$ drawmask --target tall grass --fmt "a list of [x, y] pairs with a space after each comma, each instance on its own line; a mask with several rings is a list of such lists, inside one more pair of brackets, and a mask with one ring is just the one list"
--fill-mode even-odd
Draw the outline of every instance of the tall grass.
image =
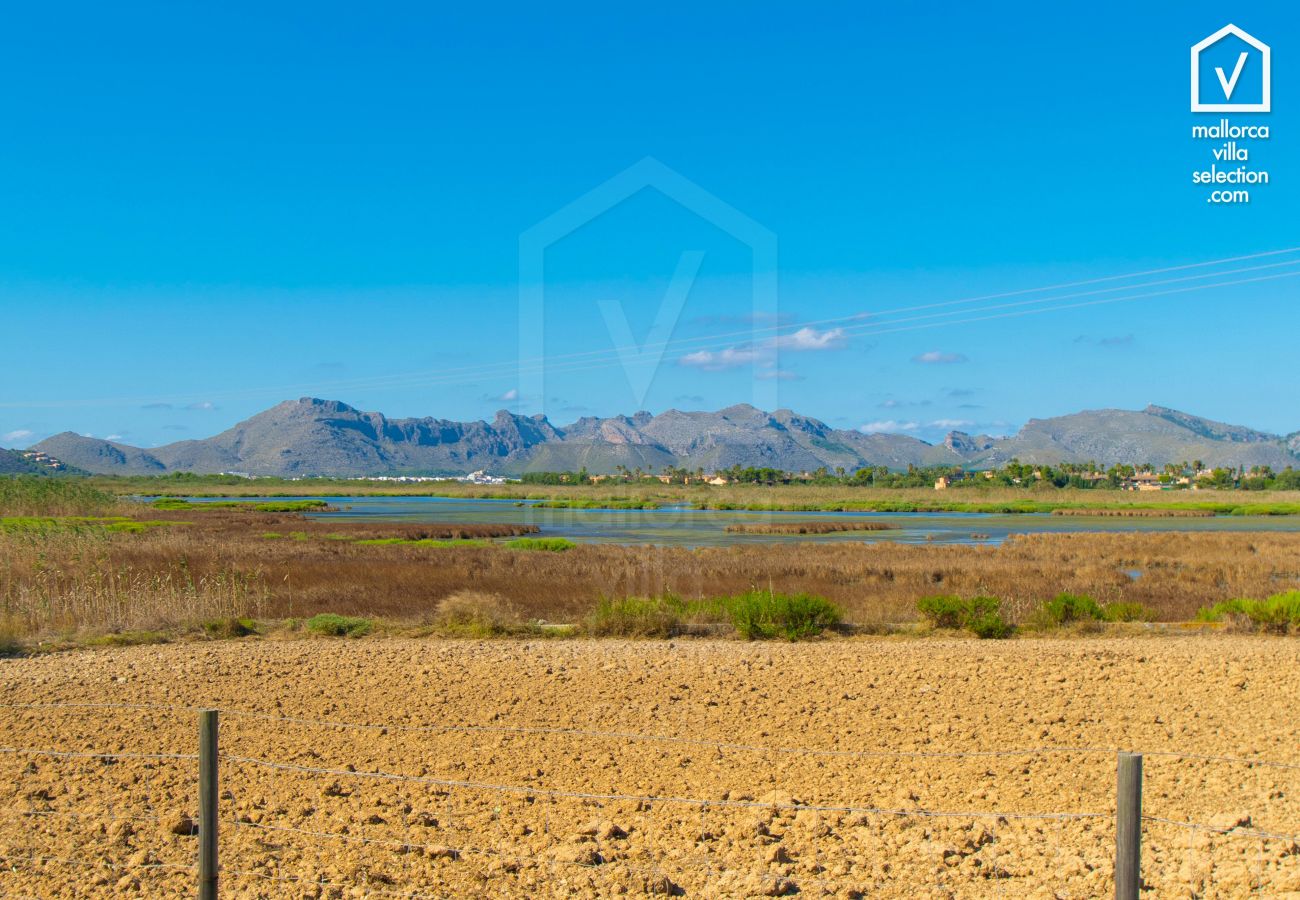
[[0, 477], [0, 516], [57, 516], [98, 514], [113, 510], [120, 503], [113, 494], [93, 486], [87, 481], [76, 478], [29, 476]]
[[598, 611], [601, 598], [659, 598], [641, 617], [653, 632], [700, 625], [735, 628], [721, 609], [676, 608], [663, 597], [735, 598], [762, 584], [776, 594], [824, 597], [856, 625], [913, 622], [919, 598], [935, 595], [1000, 597], [1000, 614], [1008, 623], [1030, 623], [1046, 599], [1063, 592], [1091, 597], [1107, 614], [1127, 608], [1134, 617], [1182, 621], [1228, 597], [1268, 597], [1300, 586], [1294, 535], [1278, 533], [1041, 534], [1014, 538], [997, 547], [840, 542], [688, 548], [582, 543], [563, 552], [517, 552], [495, 542], [443, 544], [515, 534], [514, 526], [431, 525], [315, 520], [292, 514], [217, 509], [207, 512], [149, 510], [149, 520], [172, 523], [133, 533], [100, 527], [0, 530], [0, 617], [11, 632], [27, 639], [76, 629], [153, 628], [232, 617], [306, 618], [321, 612], [430, 623], [447, 597], [469, 590], [497, 596], [512, 609], [519, 622], [581, 623]]
[[781, 638], [792, 641], [812, 638], [841, 623], [843, 614], [835, 605], [823, 598], [805, 594], [783, 594], [765, 590], [751, 590], [736, 595], [688, 600], [670, 593], [652, 597], [627, 597], [601, 600], [584, 622], [584, 629], [592, 635], [643, 637], [672, 637], [686, 632], [691, 624], [729, 624], [737, 635], [746, 640]]
[[[191, 571], [182, 560], [166, 570], [138, 566], [127, 562], [112, 563], [106, 556], [94, 554], [88, 568], [47, 562], [35, 566], [20, 580], [15, 574], [15, 560], [9, 556], [0, 567], [0, 620], [15, 634], [30, 636], [69, 634], [84, 630], [113, 632], [190, 626], [211, 618], [259, 617], [266, 612], [269, 590], [260, 573], [225, 568], [199, 573]], [[77, 536], [77, 553], [94, 552]]]

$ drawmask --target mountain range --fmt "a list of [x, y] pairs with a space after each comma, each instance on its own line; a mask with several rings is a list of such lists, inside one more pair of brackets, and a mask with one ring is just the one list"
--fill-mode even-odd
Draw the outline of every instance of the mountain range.
[[585, 417], [559, 428], [542, 415], [525, 416], [499, 410], [492, 421], [459, 422], [432, 418], [390, 419], [378, 412], [364, 412], [339, 401], [305, 398], [279, 404], [207, 439], [183, 441], [146, 449], [64, 431], [33, 447], [77, 468], [100, 474], [148, 475], [182, 471], [201, 473], [235, 472], [279, 476], [335, 476], [463, 474], [476, 470], [512, 475], [528, 471], [587, 470], [593, 474], [614, 472], [618, 466], [655, 472], [668, 465], [712, 471], [736, 465], [770, 467], [788, 471], [886, 466], [892, 469], [931, 465], [991, 468], [1016, 458], [1023, 462], [1163, 463], [1199, 460], [1210, 466], [1300, 466], [1300, 431], [1286, 437], [1213, 421], [1156, 405], [1137, 411], [1105, 409], [1029, 421], [1017, 434], [1003, 437], [950, 432], [942, 443], [932, 444], [911, 436], [836, 429], [816, 419], [783, 409], [768, 413], [743, 403], [714, 412], [669, 410], [654, 416], [647, 412], [603, 418]]

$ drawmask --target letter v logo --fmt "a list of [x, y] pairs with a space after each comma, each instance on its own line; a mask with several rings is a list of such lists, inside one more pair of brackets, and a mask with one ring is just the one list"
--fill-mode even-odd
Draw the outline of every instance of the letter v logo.
[[666, 351], [668, 342], [705, 256], [704, 251], [687, 251], [682, 254], [654, 322], [643, 344], [638, 345], [633, 338], [628, 320], [622, 305], [616, 300], [602, 299], [599, 305], [608, 330], [614, 342], [622, 367], [635, 396], [637, 408], [643, 406], [646, 395]]
[[1227, 78], [1222, 67], [1215, 68], [1219, 81], [1224, 91], [1225, 96], [1225, 100], [1230, 99], [1247, 60], [1248, 52], [1240, 52], [1240, 54], [1232, 74], [1231, 79]]

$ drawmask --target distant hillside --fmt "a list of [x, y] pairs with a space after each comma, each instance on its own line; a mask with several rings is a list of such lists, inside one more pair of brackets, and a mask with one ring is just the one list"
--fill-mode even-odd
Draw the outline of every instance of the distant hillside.
[[1120, 463], [1151, 463], [1155, 465], [1200, 460], [1210, 467], [1270, 466], [1276, 469], [1300, 465], [1300, 456], [1282, 437], [1239, 426], [1228, 425], [1158, 406], [1149, 406], [1141, 411], [1108, 409], [1089, 411], [1048, 419], [1032, 419], [1013, 437], [985, 440], [983, 449], [973, 449], [967, 455], [972, 463], [983, 466], [998, 466], [1013, 458], [1032, 463], [1082, 462], [1093, 461], [1105, 466]]
[[48, 455], [44, 458], [29, 458], [24, 455], [25, 451], [0, 448], [0, 476], [13, 475], [45, 475], [68, 474], [85, 474], [80, 470], [69, 466], [57, 458], [52, 458]]
[[460, 474], [480, 469], [503, 474], [548, 470], [615, 471], [618, 466], [652, 472], [668, 465], [711, 471], [737, 465], [770, 467], [789, 471], [886, 466], [892, 469], [930, 465], [998, 466], [1014, 457], [1026, 462], [1162, 463], [1200, 460], [1211, 466], [1268, 465], [1278, 469], [1300, 464], [1300, 433], [1285, 438], [1152, 405], [1143, 411], [1101, 410], [1032, 421], [1010, 438], [953, 432], [938, 446], [905, 435], [869, 434], [835, 428], [787, 409], [768, 413], [743, 403], [714, 412], [672, 410], [606, 418], [586, 417], [564, 427], [553, 426], [544, 416], [521, 416], [500, 410], [491, 421], [459, 422], [432, 418], [389, 419], [377, 412], [364, 412], [337, 401], [305, 398], [280, 404], [207, 439], [179, 442], [147, 450], [66, 432], [45, 440], [35, 447], [81, 469], [106, 474], [159, 474], [175, 471], [210, 473], [226, 471], [278, 476], [412, 474]]

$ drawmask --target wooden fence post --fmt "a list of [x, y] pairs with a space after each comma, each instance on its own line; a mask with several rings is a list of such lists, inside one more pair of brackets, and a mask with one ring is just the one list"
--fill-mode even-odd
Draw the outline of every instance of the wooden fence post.
[[1142, 780], [1143, 758], [1140, 754], [1122, 752], [1118, 755], [1115, 881], [1115, 900], [1139, 900], [1141, 879], [1140, 874], [1140, 854], [1142, 819]]
[[198, 873], [199, 880], [198, 893], [199, 900], [217, 900], [218, 892], [218, 710], [200, 710], [199, 715], [199, 812], [198, 835], [199, 846]]

